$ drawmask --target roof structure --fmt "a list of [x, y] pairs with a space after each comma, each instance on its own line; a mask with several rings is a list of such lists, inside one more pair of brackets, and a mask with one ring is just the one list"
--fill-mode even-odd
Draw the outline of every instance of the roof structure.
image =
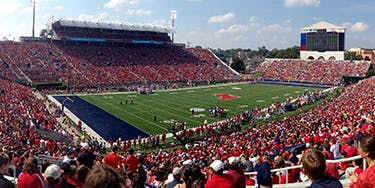
[[301, 31], [315, 30], [320, 29], [325, 29], [330, 31], [345, 32], [346, 28], [338, 26], [334, 24], [333, 24], [325, 21], [322, 21], [318, 22], [314, 24], [301, 29]]
[[125, 30], [142, 31], [150, 31], [155, 32], [170, 33], [174, 32], [173, 28], [171, 27], [164, 27], [148, 25], [128, 24], [111, 23], [99, 22], [86, 21], [70, 20], [64, 20], [62, 19], [58, 21], [62, 26], [75, 27], [98, 28], [109, 29]]

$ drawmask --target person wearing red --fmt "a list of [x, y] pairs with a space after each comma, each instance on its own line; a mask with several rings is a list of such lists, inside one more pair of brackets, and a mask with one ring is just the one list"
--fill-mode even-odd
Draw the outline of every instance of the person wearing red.
[[110, 166], [115, 169], [120, 168], [122, 168], [121, 159], [117, 154], [117, 152], [119, 148], [117, 145], [113, 145], [112, 150], [104, 159], [104, 164], [108, 165], [109, 166]]
[[239, 165], [239, 158], [237, 157], [231, 156], [233, 157], [228, 158], [229, 168], [227, 174], [233, 177], [235, 184], [235, 188], [245, 188], [246, 186], [246, 179], [244, 173], [242, 169]]
[[134, 157], [134, 150], [131, 148], [129, 151], [129, 156], [125, 159], [125, 163], [128, 164], [128, 171], [131, 172], [136, 172], [137, 170], [137, 166], [138, 168], [139, 161], [135, 155]]
[[351, 184], [348, 186], [351, 188], [371, 188], [375, 187], [375, 135], [371, 134], [365, 134], [363, 135], [362, 135], [359, 141], [359, 152], [362, 157], [365, 158], [368, 164], [368, 168], [359, 174], [358, 176], [354, 173], [350, 176]]
[[[344, 158], [349, 158], [357, 155], [358, 151], [356, 147], [352, 145], [354, 144], [354, 143], [353, 139], [349, 138], [345, 141], [347, 145], [341, 154], [342, 154]], [[350, 161], [348, 162], [341, 162], [340, 166], [341, 170], [346, 170], [348, 166], [351, 162]]]
[[209, 172], [213, 174], [211, 179], [206, 182], [205, 187], [206, 188], [234, 188], [235, 184], [233, 177], [230, 175], [222, 173], [224, 172], [224, 164], [223, 162], [219, 160], [216, 160], [210, 164]]
[[38, 167], [37, 166], [37, 159], [33, 157], [29, 157], [25, 162], [23, 171], [19, 176], [17, 182], [17, 187], [20, 188], [43, 188], [45, 184], [43, 177], [39, 171]]

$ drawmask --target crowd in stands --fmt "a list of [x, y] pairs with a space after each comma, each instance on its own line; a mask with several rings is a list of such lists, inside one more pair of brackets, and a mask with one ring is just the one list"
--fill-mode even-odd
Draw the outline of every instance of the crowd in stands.
[[[287, 106], [296, 109], [305, 104], [313, 102], [321, 97], [320, 92], [309, 93], [293, 102], [277, 103], [266, 109], [254, 109], [223, 121], [210, 124], [203, 124], [194, 130], [184, 129], [177, 134], [182, 137], [190, 137], [194, 134], [206, 134], [196, 143], [178, 149], [153, 151], [146, 153], [137, 153], [132, 149], [143, 142], [141, 138], [133, 142], [120, 140], [111, 144], [112, 151], [106, 155], [102, 147], [94, 139], [84, 138], [81, 146], [69, 146], [40, 134], [37, 130], [40, 129], [72, 138], [77, 135], [68, 134], [48, 110], [43, 101], [37, 98], [30, 88], [0, 78], [0, 150], [0, 185], [12, 187], [11, 183], [1, 178], [10, 163], [16, 167], [18, 187], [59, 187], [63, 185], [73, 187], [216, 187], [242, 187], [255, 184], [254, 177], [245, 176], [244, 172], [258, 172], [257, 183], [266, 186], [281, 184], [302, 181], [301, 169], [291, 170], [287, 178], [285, 170], [276, 174], [270, 173], [270, 169], [297, 165], [301, 159], [307, 177], [317, 184], [324, 180], [335, 186], [341, 187], [337, 180], [340, 176], [339, 172], [345, 172], [352, 182], [350, 187], [374, 187], [375, 109], [375, 76], [347, 88], [339, 95], [313, 109], [296, 116], [288, 116], [281, 120], [263, 124], [259, 123], [242, 131], [238, 129], [227, 133], [223, 130], [233, 126], [241, 126], [243, 120], [250, 118], [261, 118], [283, 113]], [[134, 46], [122, 47], [86, 46], [71, 46], [38, 42], [7, 42], [0, 43], [0, 58], [7, 63], [0, 63], [9, 72], [1, 71], [2, 75], [26, 75], [34, 81], [63, 80], [69, 75], [70, 81], [79, 85], [102, 84], [115, 84], [126, 82], [227, 79], [235, 78], [234, 74], [218, 62], [208, 50], [198, 49], [183, 49], [172, 47], [156, 47]], [[368, 64], [363, 62], [317, 62], [290, 60], [263, 63], [259, 69], [264, 71], [263, 77], [284, 80], [294, 80], [331, 83], [337, 83], [343, 74], [362, 75], [368, 70]], [[368, 168], [364, 172], [360, 170], [361, 163], [344, 162], [325, 166], [324, 160], [331, 159], [348, 158], [359, 154], [366, 159]], [[37, 159], [41, 154], [63, 159], [61, 164], [48, 164], [40, 170]], [[154, 145], [160, 140], [165, 141], [165, 134], [162, 138], [154, 137], [148, 141]], [[321, 162], [315, 167], [311, 160]], [[8, 63], [13, 71], [5, 67]], [[75, 71], [66, 72], [69, 67]]]
[[329, 84], [339, 84], [343, 76], [364, 76], [370, 68], [370, 63], [365, 61], [352, 62], [350, 61], [321, 61], [317, 60], [313, 61], [298, 60], [286, 59], [279, 60], [271, 59], [266, 59], [261, 65], [256, 68], [256, 71], [264, 73], [262, 75], [263, 78], [267, 78], [276, 79], [282, 81], [297, 81], [318, 83]]
[[[149, 168], [159, 168], [155, 175], [162, 173], [161, 177], [166, 177], [166, 171], [173, 169], [171, 164], [189, 163], [209, 174], [208, 170], [209, 164], [216, 162], [213, 160], [220, 160], [225, 164], [229, 163], [229, 158], [234, 156], [240, 159], [243, 170], [248, 172], [257, 171], [262, 163], [263, 156], [274, 156], [269, 159], [270, 168], [280, 168], [298, 164], [299, 159], [298, 155], [310, 149], [321, 149], [324, 154], [326, 159], [348, 158], [359, 154], [357, 147], [361, 135], [368, 134], [375, 134], [374, 114], [375, 94], [373, 89], [375, 82], [375, 78], [371, 78], [349, 88], [339, 96], [314, 109], [295, 117], [287, 117], [283, 120], [277, 121], [247, 129], [242, 132], [233, 132], [230, 134], [219, 134], [218, 129], [214, 130], [216, 134], [211, 134], [205, 137], [199, 142], [185, 148], [168, 151], [162, 151], [146, 154], [143, 159]], [[338, 164], [327, 165], [327, 173], [336, 178], [340, 177], [339, 172], [344, 172], [352, 163], [343, 162]], [[299, 174], [301, 170], [297, 169], [288, 173], [288, 183], [301, 181]], [[285, 172], [277, 174], [272, 174], [272, 183], [277, 184], [286, 182]], [[250, 185], [252, 181], [248, 176], [246, 180]], [[171, 166], [166, 168], [166, 164]]]
[[[52, 131], [59, 132], [63, 131], [56, 121], [45, 109], [42, 102], [34, 96], [29, 88], [7, 81], [1, 80], [1, 84], [5, 89], [1, 90], [1, 124], [2, 150], [8, 154], [12, 163], [23, 173], [30, 173], [24, 167], [36, 157], [41, 154], [65, 158], [65, 163], [69, 163], [72, 174], [65, 176], [70, 183], [75, 183], [77, 187], [86, 183], [83, 179], [79, 181], [74, 174], [85, 165], [89, 170], [87, 178], [93, 173], [114, 173], [112, 181], [129, 185], [141, 184], [145, 183], [151, 187], [162, 187], [173, 181], [173, 175], [181, 174], [180, 184], [193, 184], [198, 187], [215, 185], [214, 181], [225, 181], [229, 188], [235, 185], [234, 177], [243, 177], [243, 172], [261, 171], [274, 168], [280, 168], [298, 163], [298, 155], [311, 148], [320, 148], [327, 159], [351, 157], [360, 153], [370, 161], [373, 154], [363, 155], [363, 151], [371, 151], [371, 146], [356, 147], [364, 141], [359, 140], [362, 135], [375, 134], [374, 116], [375, 96], [374, 90], [375, 78], [370, 78], [348, 88], [339, 96], [314, 109], [295, 117], [290, 117], [263, 125], [259, 124], [255, 127], [246, 129], [242, 132], [232, 132], [228, 134], [220, 134], [219, 129], [212, 127], [212, 131], [216, 133], [205, 136], [199, 142], [184, 148], [167, 151], [162, 150], [143, 154], [135, 154], [130, 145], [125, 145], [120, 143], [112, 145], [112, 151], [107, 158], [102, 155], [94, 156], [102, 151], [93, 141], [87, 140], [90, 144], [85, 143], [80, 147], [68, 147], [36, 133], [35, 129], [39, 127]], [[44, 184], [58, 183], [63, 174], [56, 173], [60, 167], [52, 166], [52, 173], [49, 168], [43, 169], [44, 177], [39, 171], [30, 171], [31, 174], [37, 172], [42, 179]], [[272, 183], [286, 183], [285, 173], [271, 174]], [[300, 179], [297, 171], [288, 173], [288, 182], [294, 182]], [[338, 164], [341, 173], [350, 168], [351, 163]], [[306, 149], [288, 150], [286, 148], [301, 145], [306, 145]], [[337, 167], [330, 167], [332, 176], [338, 177]], [[256, 183], [247, 175], [244, 180], [248, 185]], [[120, 173], [112, 168], [127, 169], [125, 175]], [[227, 172], [237, 169], [238, 174], [230, 176]], [[25, 181], [22, 174], [18, 176], [20, 184]], [[359, 176], [356, 180], [350, 176], [353, 181], [362, 181], [359, 171]], [[28, 175], [26, 179], [33, 177], [36, 181], [37, 175]], [[264, 161], [269, 161], [269, 167], [265, 166]], [[365, 180], [371, 176], [367, 172]], [[370, 165], [369, 170], [373, 169], [372, 161]], [[182, 169], [174, 170], [175, 166]], [[273, 156], [273, 158], [268, 158], [264, 156]], [[113, 167], [104, 166], [103, 163], [108, 165]], [[374, 139], [369, 144], [374, 144]]]
[[20, 78], [24, 78], [24, 75], [28, 76], [31, 80], [35, 82], [52, 81], [61, 81], [60, 79], [64, 77], [66, 70], [66, 65], [62, 65], [62, 62], [65, 62], [62, 55], [58, 50], [48, 43], [27, 41], [23, 42], [3, 41], [0, 44], [0, 58], [10, 66], [3, 70], [8, 71], [14, 71], [16, 75]]
[[[238, 77], [230, 70], [219, 62], [217, 58], [207, 49], [189, 49], [181, 47], [158, 45], [137, 45], [115, 46], [84, 44], [64, 44], [60, 42], [32, 41], [12, 42], [14, 41], [2, 41], [0, 44], [0, 58], [8, 65], [8, 68], [1, 69], [1, 75], [8, 76], [8, 79], [16, 77], [23, 78], [30, 78], [32, 82], [60, 81], [68, 83], [77, 87], [96, 87], [104, 85], [116, 85], [138, 83], [173, 82], [186, 82], [220, 80], [233, 80]], [[0, 66], [6, 66], [3, 62]]]

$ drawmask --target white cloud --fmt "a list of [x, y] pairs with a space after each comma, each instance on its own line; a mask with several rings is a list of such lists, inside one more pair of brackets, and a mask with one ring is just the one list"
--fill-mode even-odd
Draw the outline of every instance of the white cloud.
[[347, 31], [354, 32], [363, 32], [368, 30], [369, 29], [369, 25], [362, 22], [357, 22], [353, 24], [349, 22], [344, 22], [341, 26], [346, 28], [349, 30]]
[[250, 22], [256, 22], [258, 18], [255, 16], [251, 16], [249, 19]]
[[356, 22], [355, 24], [351, 25], [350, 30], [352, 32], [363, 32], [368, 30], [369, 29], [369, 25], [362, 22]]
[[232, 25], [227, 28], [223, 28], [216, 32], [218, 34], [235, 34], [244, 33], [248, 31], [249, 29], [250, 28], [246, 25], [243, 25], [235, 24], [233, 25]]
[[276, 33], [285, 32], [289, 32], [293, 30], [292, 28], [288, 27], [284, 27], [278, 24], [272, 24], [265, 26], [258, 30], [257, 33], [273, 33], [278, 32]]
[[128, 9], [126, 12], [127, 15], [135, 15], [140, 16], [149, 15], [153, 12], [151, 10], [137, 9], [138, 10], [134, 9]]
[[104, 7], [110, 9], [115, 9], [119, 7], [119, 6], [126, 5], [133, 5], [138, 3], [138, 0], [111, 0], [105, 4]]
[[319, 7], [320, 5], [320, 0], [284, 0], [284, 5], [287, 7], [297, 7], [312, 6]]
[[223, 15], [213, 16], [209, 18], [208, 22], [211, 23], [220, 23], [225, 22], [231, 20], [235, 17], [235, 14], [231, 12], [228, 13]]

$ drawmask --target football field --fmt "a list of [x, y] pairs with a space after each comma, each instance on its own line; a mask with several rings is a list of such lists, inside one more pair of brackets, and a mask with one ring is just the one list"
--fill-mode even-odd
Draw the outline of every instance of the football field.
[[[295, 97], [300, 95], [307, 91], [311, 91], [318, 90], [318, 88], [314, 88], [291, 86], [264, 84], [243, 84], [225, 85], [217, 85], [200, 88], [190, 88], [174, 90], [167, 90], [157, 91], [151, 94], [145, 95], [141, 95], [137, 93], [127, 93], [84, 95], [79, 97], [128, 123], [150, 134], [154, 134], [167, 133], [168, 129], [173, 125], [173, 122], [186, 122], [189, 128], [198, 126], [206, 120], [210, 123], [234, 116], [237, 113], [257, 107], [262, 108], [278, 101], [282, 102], [291, 97]], [[212, 117], [209, 113], [209, 108], [217, 106], [225, 109], [226, 117]], [[194, 108], [194, 114], [190, 111]]]

